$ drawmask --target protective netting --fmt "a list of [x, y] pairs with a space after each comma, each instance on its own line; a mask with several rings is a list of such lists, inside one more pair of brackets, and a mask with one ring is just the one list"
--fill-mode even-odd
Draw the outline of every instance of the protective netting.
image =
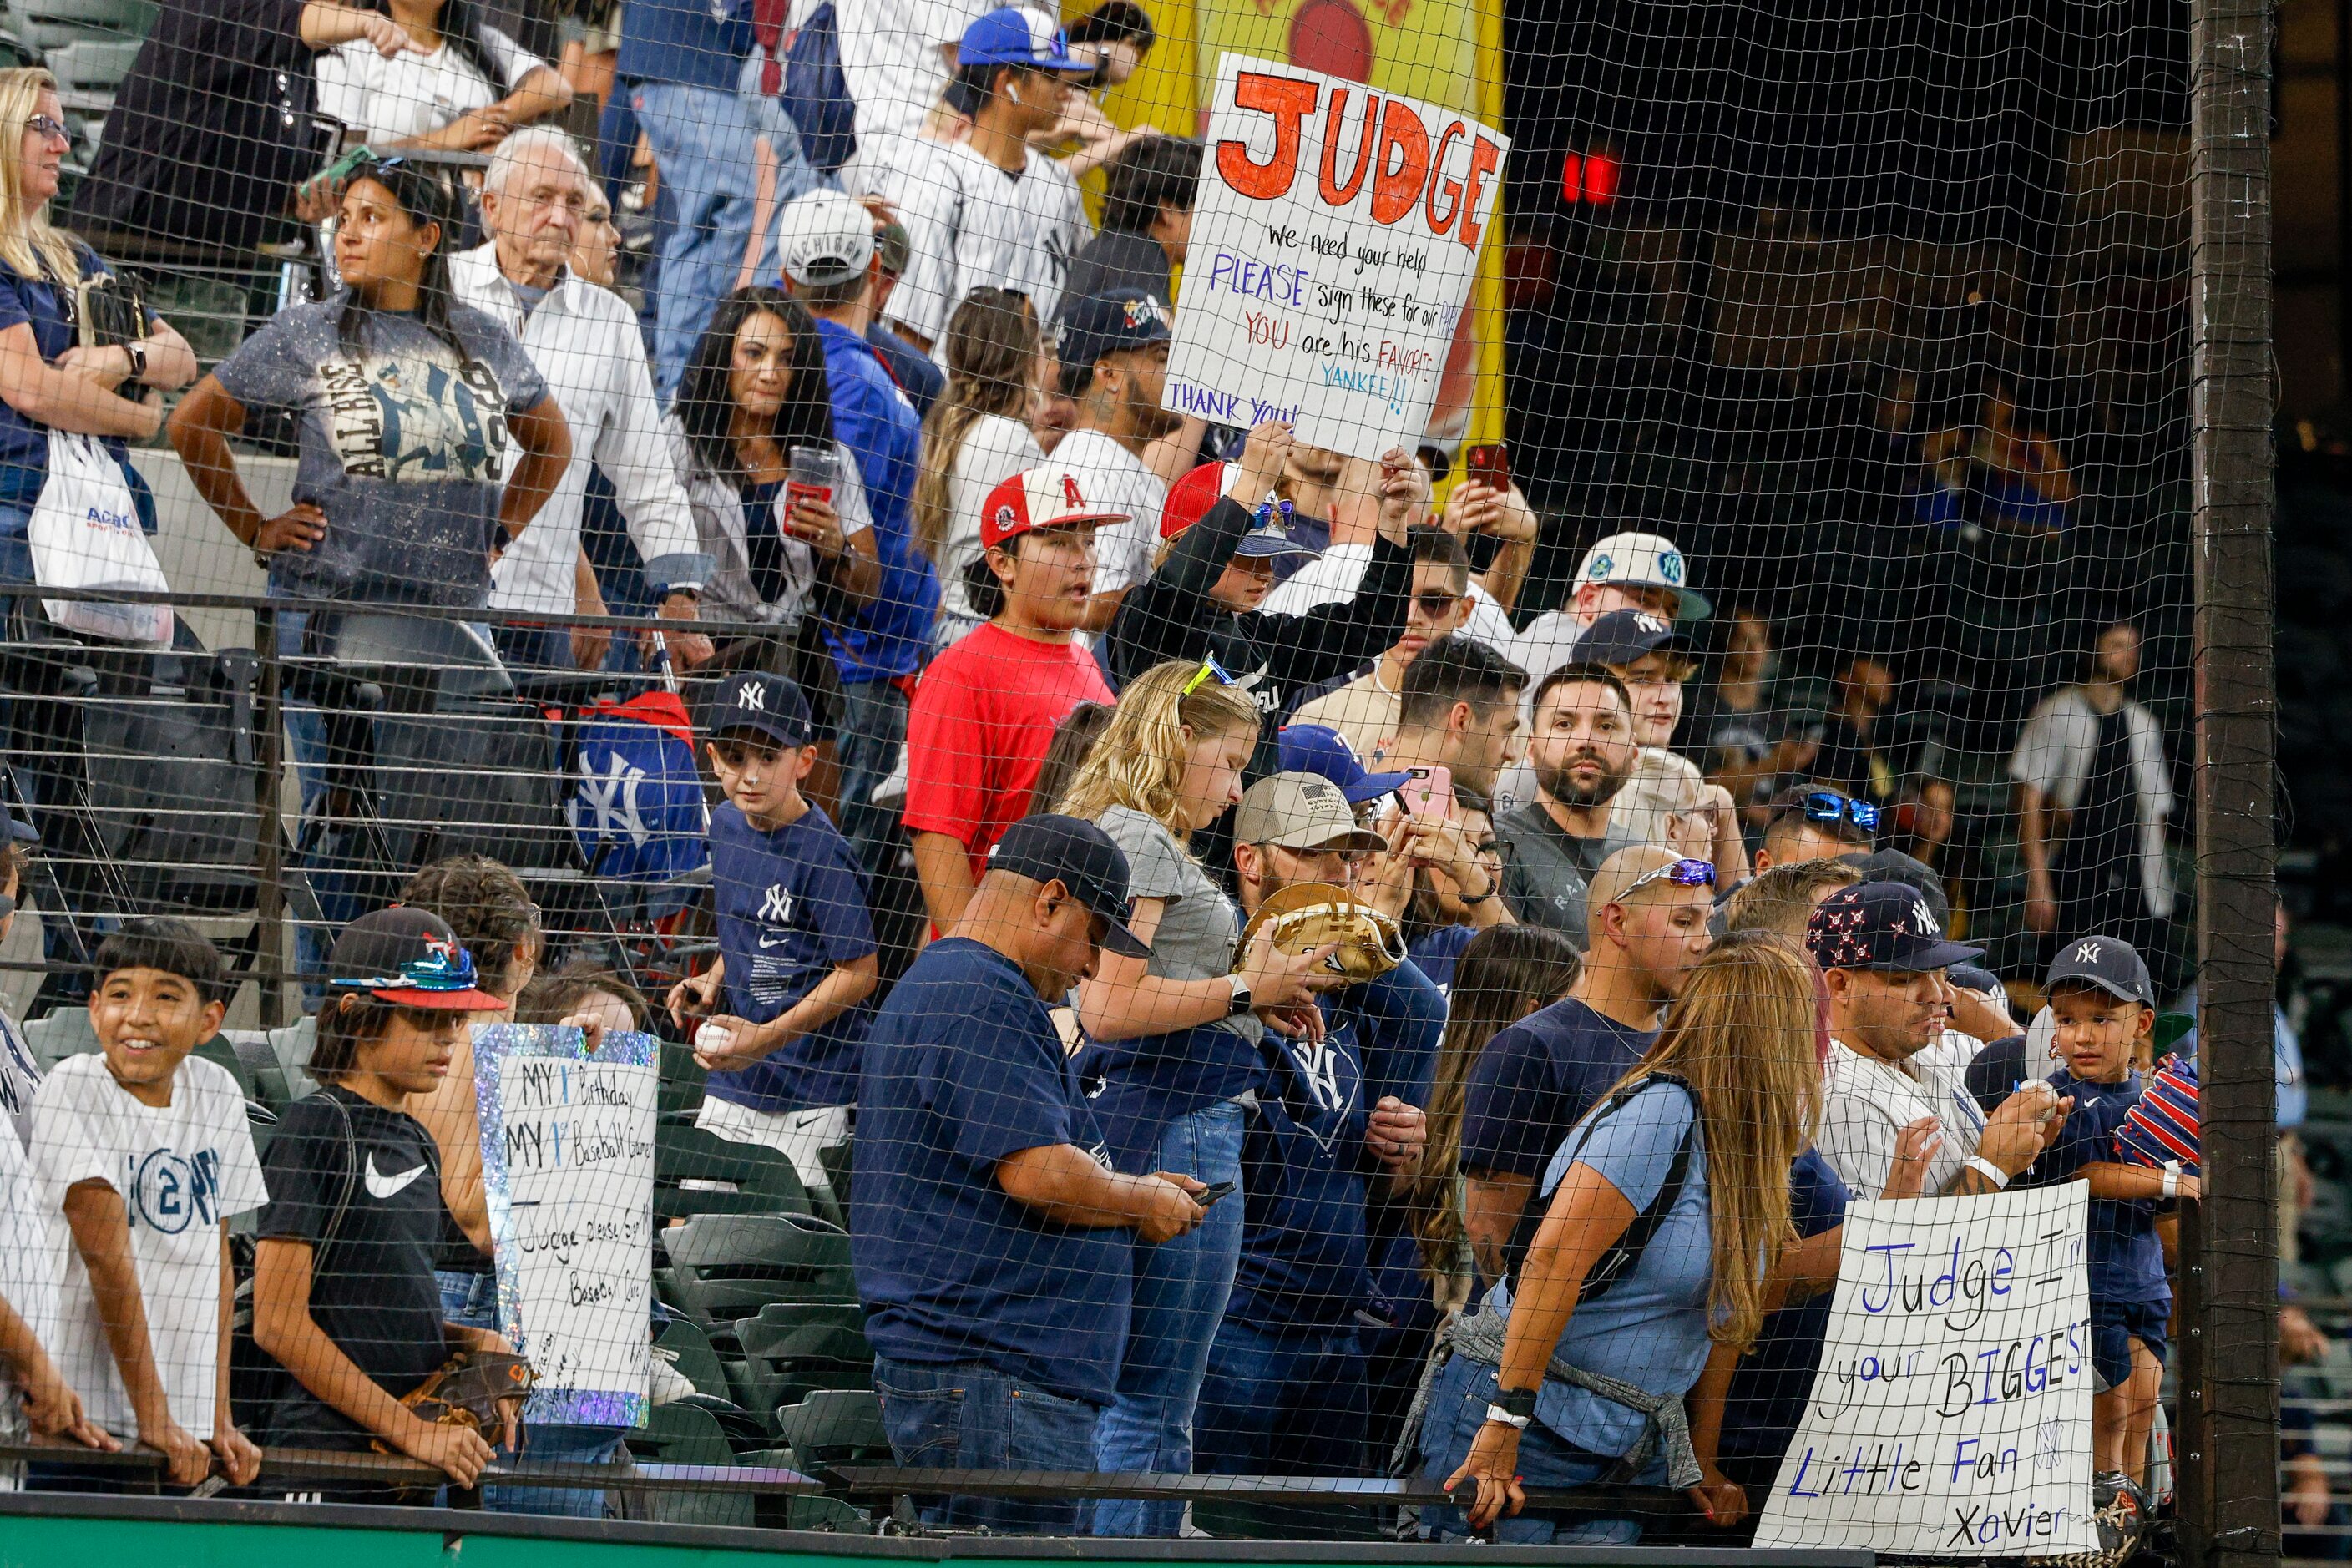
[[[2188, 19], [2145, 5], [1551, 7], [1492, 0], [1111, 0], [1083, 15], [901, 0], [10, 1], [1, 90], [0, 470], [11, 1002], [0, 1168], [0, 1344], [16, 1480], [66, 1490], [227, 1484], [265, 1499], [417, 1503], [478, 1486], [493, 1510], [792, 1528], [1866, 1547], [1903, 1556], [2121, 1558], [2170, 1510], [2171, 1281], [2199, 1167], [2186, 761], [2190, 755]], [[2301, 1526], [2327, 1540], [2342, 1426], [2320, 1402], [2281, 1441]], [[2280, 1024], [2283, 1256], [2295, 1258], [2302, 1068]]]

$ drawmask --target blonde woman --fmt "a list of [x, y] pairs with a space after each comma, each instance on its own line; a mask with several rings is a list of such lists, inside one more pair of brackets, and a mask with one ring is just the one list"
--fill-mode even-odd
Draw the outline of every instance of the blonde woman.
[[[130, 472], [124, 438], [151, 438], [163, 420], [160, 398], [149, 395], [182, 387], [196, 377], [195, 357], [179, 334], [151, 312], [144, 339], [131, 344], [91, 349], [78, 346], [72, 283], [112, 274], [92, 250], [49, 223], [47, 206], [58, 191], [61, 162], [71, 148], [55, 81], [45, 68], [0, 69], [0, 136], [15, 135], [0, 160], [0, 581], [35, 582], [26, 534], [29, 518], [47, 476], [48, 433], [52, 428], [104, 437], [107, 449]], [[133, 478], [131, 490], [145, 508], [145, 485]]]
[[[1213, 1339], [1235, 1275], [1244, 1225], [1239, 1184], [1246, 1096], [1264, 1074], [1257, 1050], [1267, 1018], [1287, 1032], [1337, 977], [1320, 969], [1322, 953], [1283, 955], [1263, 942], [1235, 958], [1240, 913], [1190, 851], [1189, 839], [1239, 801], [1243, 769], [1258, 741], [1258, 708], [1212, 663], [1166, 663], [1145, 671], [1126, 688], [1105, 731], [1074, 777], [1058, 809], [1098, 824], [1128, 857], [1134, 908], [1128, 925], [1152, 951], [1149, 961], [1102, 953], [1097, 972], [1076, 987], [1076, 1013], [1088, 1038], [1076, 1060], [1117, 1170], [1132, 1174], [1167, 1171], [1226, 1189], [1202, 1225], [1181, 1238], [1136, 1249], [1132, 1317], [1117, 1398], [1096, 1427], [1097, 1469], [1190, 1474], [1193, 1415]], [[1181, 1504], [1115, 1500], [1096, 1505], [1094, 1534], [1174, 1536]]]
[[982, 514], [986, 498], [1003, 479], [1044, 464], [1045, 456], [1027, 421], [1036, 387], [1040, 331], [1026, 297], [1003, 289], [974, 289], [953, 311], [947, 336], [948, 387], [925, 420], [920, 468], [911, 500], [918, 546], [937, 568], [942, 598], [932, 638], [941, 651], [988, 619], [971, 603], [970, 584], [981, 555]]
[[[1632, 1543], [1642, 1532], [1638, 1520], [1559, 1521], [1521, 1514], [1525, 1487], [1567, 1488], [1594, 1481], [1651, 1437], [1649, 1457], [1632, 1480], [1682, 1484], [1714, 1522], [1729, 1525], [1745, 1513], [1745, 1498], [1680, 1437], [1680, 1405], [1719, 1345], [1727, 1355], [1753, 1342], [1792, 1245], [1790, 1169], [1811, 1138], [1822, 1103], [1822, 1058], [1814, 972], [1803, 952], [1779, 936], [1741, 932], [1720, 941], [1693, 970], [1652, 1051], [1576, 1126], [1553, 1157], [1542, 1185], [1549, 1206], [1511, 1242], [1508, 1273], [1477, 1313], [1448, 1331], [1454, 1355], [1434, 1382], [1420, 1441], [1424, 1477], [1473, 1493], [1433, 1520], [1442, 1537], [1490, 1529], [1498, 1543]], [[1656, 1216], [1637, 1258], [1615, 1251], [1643, 1213]], [[1614, 1384], [1606, 1393], [1550, 1372], [1556, 1363]]]

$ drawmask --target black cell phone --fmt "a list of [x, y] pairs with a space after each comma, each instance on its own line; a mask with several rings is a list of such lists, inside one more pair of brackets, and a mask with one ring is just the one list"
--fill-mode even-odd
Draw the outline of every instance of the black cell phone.
[[1234, 1181], [1225, 1181], [1211, 1184], [1195, 1196], [1196, 1203], [1205, 1209], [1235, 1191], [1237, 1184]]

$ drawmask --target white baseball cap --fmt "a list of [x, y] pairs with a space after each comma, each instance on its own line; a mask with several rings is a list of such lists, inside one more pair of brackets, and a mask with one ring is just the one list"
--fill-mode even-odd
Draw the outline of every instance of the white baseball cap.
[[805, 287], [822, 287], [846, 282], [863, 274], [870, 265], [876, 249], [873, 216], [864, 204], [843, 193], [819, 188], [806, 193], [786, 205], [781, 216], [778, 241], [779, 262], [783, 275]]
[[1574, 577], [1577, 585], [1655, 586], [1672, 590], [1677, 596], [1676, 620], [1696, 620], [1711, 615], [1711, 602], [1689, 587], [1686, 563], [1682, 552], [1669, 540], [1654, 532], [1626, 531], [1602, 537], [1585, 552]]

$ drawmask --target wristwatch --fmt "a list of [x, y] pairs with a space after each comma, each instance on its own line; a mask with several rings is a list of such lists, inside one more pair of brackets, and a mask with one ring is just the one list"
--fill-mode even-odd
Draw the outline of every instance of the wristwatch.
[[1536, 1389], [1498, 1390], [1496, 1398], [1486, 1405], [1486, 1419], [1524, 1430], [1535, 1415], [1539, 1390]]
[[1232, 990], [1226, 1017], [1237, 1017], [1251, 1013], [1255, 1005], [1251, 989], [1244, 977], [1237, 973], [1227, 977]]

